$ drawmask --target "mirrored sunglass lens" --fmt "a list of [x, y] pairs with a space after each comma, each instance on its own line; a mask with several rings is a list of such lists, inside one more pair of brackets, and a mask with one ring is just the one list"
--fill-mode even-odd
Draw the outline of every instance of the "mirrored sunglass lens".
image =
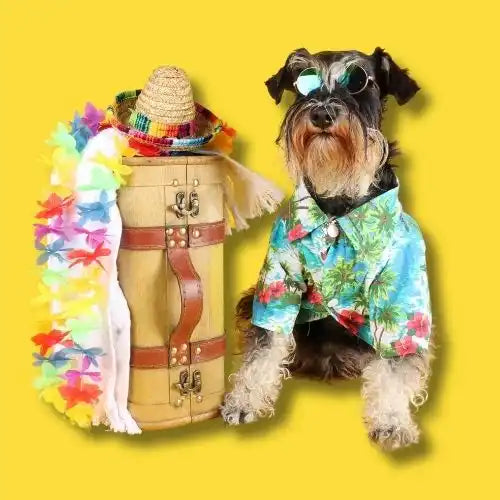
[[306, 96], [313, 91], [321, 87], [322, 83], [321, 78], [317, 75], [311, 75], [307, 76], [300, 76], [297, 80], [296, 85], [297, 89], [302, 95]]
[[302, 95], [306, 96], [313, 91], [321, 87], [322, 83], [321, 77], [317, 69], [313, 68], [309, 68], [302, 71], [298, 77], [295, 83], [297, 89]]
[[338, 82], [348, 90], [351, 94], [355, 94], [360, 92], [367, 86], [368, 76], [364, 69], [358, 66], [354, 65], [346, 69], [348, 70], [338, 79]]

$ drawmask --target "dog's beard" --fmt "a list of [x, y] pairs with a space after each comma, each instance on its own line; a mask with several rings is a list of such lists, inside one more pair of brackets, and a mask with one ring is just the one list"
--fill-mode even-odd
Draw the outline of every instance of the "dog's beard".
[[364, 196], [373, 182], [375, 182], [378, 169], [381, 165], [387, 150], [387, 143], [380, 131], [364, 127], [356, 116], [341, 115], [328, 130], [320, 131], [311, 124], [309, 119], [293, 120], [293, 128], [287, 138], [286, 150], [288, 167], [293, 178], [297, 182], [302, 178], [307, 178], [318, 195], [326, 197], [342, 195], [354, 198]]

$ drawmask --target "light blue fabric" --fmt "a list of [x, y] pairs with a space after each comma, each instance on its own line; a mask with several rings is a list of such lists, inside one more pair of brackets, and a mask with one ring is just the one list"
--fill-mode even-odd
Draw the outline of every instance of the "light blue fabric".
[[385, 356], [403, 356], [428, 349], [431, 323], [431, 316], [425, 257], [425, 245], [420, 231], [415, 221], [403, 211], [399, 201], [397, 187], [373, 199], [342, 217], [331, 220], [320, 209], [303, 184], [299, 184], [289, 204], [287, 212], [277, 218], [272, 229], [268, 253], [261, 271], [254, 300], [252, 323], [268, 330], [290, 334], [296, 322], [305, 323], [331, 315], [352, 334], [358, 336]]

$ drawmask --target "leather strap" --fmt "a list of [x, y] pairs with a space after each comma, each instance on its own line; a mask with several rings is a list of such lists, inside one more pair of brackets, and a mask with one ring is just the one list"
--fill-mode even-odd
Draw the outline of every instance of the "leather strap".
[[[132, 347], [131, 352], [131, 366], [135, 368], [144, 369], [169, 368], [169, 349], [164, 346], [159, 347]], [[225, 355], [226, 343], [225, 335], [222, 336], [206, 340], [195, 342], [191, 344], [191, 363], [198, 363], [213, 360]]]
[[150, 227], [143, 228], [135, 227], [124, 227], [122, 231], [121, 248], [132, 250], [145, 250], [166, 249], [169, 234], [176, 230], [183, 230], [187, 232], [186, 247], [198, 247], [222, 243], [225, 236], [225, 222], [223, 220], [214, 223], [198, 224], [193, 224], [186, 226]]
[[123, 227], [120, 247], [124, 249], [135, 250], [161, 250], [166, 249], [166, 228], [159, 227], [141, 228], [131, 228]]
[[146, 350], [138, 348], [133, 355], [140, 366], [149, 367], [161, 367], [168, 361], [168, 366], [188, 365], [193, 358], [201, 362], [207, 356], [212, 356], [212, 350], [219, 351], [218, 343], [208, 344], [201, 349], [200, 353], [197, 352], [200, 347], [199, 343], [194, 343], [190, 348], [190, 338], [201, 317], [203, 309], [203, 296], [201, 280], [192, 263], [188, 248], [193, 248], [222, 243], [225, 236], [225, 222], [224, 220], [213, 223], [171, 226], [163, 227], [129, 228], [125, 227], [122, 232], [121, 248], [132, 250], [166, 250], [167, 259], [178, 281], [181, 298], [181, 311], [178, 323], [170, 337], [169, 348], [157, 347]]
[[217, 358], [225, 353], [226, 345], [226, 339], [224, 335], [223, 336], [206, 340], [191, 343], [191, 362], [196, 363], [208, 361]]
[[226, 229], [224, 220], [215, 223], [211, 223], [192, 225], [188, 225], [189, 235], [189, 247], [198, 247], [222, 243], [225, 237], [225, 229]]
[[188, 234], [185, 228], [175, 228], [172, 232], [167, 231], [167, 259], [178, 281], [181, 298], [181, 311], [178, 323], [170, 337], [169, 362], [170, 366], [190, 364], [190, 353], [188, 346], [192, 332], [200, 320], [203, 308], [203, 296], [201, 280], [192, 263], [187, 245]]
[[168, 349], [164, 345], [159, 347], [147, 347], [143, 348], [135, 347], [131, 347], [131, 353], [130, 366], [138, 368], [159, 368], [168, 367]]

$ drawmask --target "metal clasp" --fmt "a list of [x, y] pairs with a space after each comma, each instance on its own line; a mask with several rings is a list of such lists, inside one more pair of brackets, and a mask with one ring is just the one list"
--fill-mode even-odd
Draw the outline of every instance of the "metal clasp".
[[179, 382], [175, 384], [180, 393], [181, 396], [188, 396], [191, 391], [191, 387], [189, 381], [189, 372], [187, 369], [181, 371], [179, 377]]
[[199, 215], [199, 197], [197, 192], [196, 191], [192, 191], [189, 196], [190, 216], [195, 217]]
[[191, 393], [198, 394], [202, 389], [202, 385], [201, 370], [194, 370], [192, 378], [192, 384], [189, 383], [189, 374], [188, 369], [181, 371], [179, 378], [179, 382], [175, 384], [181, 395], [182, 396], [186, 396]]
[[202, 393], [201, 395], [202, 385], [201, 370], [196, 370], [193, 374], [192, 392], [195, 397], [195, 401], [198, 403], [202, 403], [204, 398], [203, 397]]
[[175, 211], [178, 218], [181, 218], [189, 214], [189, 212], [186, 208], [185, 197], [185, 193], [183, 192], [178, 192], [176, 195], [176, 202], [172, 207], [174, 211]]
[[189, 395], [191, 391], [191, 387], [189, 381], [189, 372], [187, 369], [181, 371], [179, 375], [179, 382], [176, 383], [175, 386], [179, 391], [180, 395], [173, 403], [175, 407], [180, 407], [183, 405], [185, 398]]
[[181, 218], [187, 215], [192, 215], [190, 216], [195, 217], [199, 215], [199, 201], [198, 192], [192, 191], [189, 195], [189, 206], [186, 205], [184, 192], [178, 192], [176, 195], [176, 203], [171, 207], [175, 211], [178, 218]]
[[193, 373], [191, 391], [195, 394], [197, 394], [201, 392], [202, 388], [202, 384], [201, 371], [196, 369]]

